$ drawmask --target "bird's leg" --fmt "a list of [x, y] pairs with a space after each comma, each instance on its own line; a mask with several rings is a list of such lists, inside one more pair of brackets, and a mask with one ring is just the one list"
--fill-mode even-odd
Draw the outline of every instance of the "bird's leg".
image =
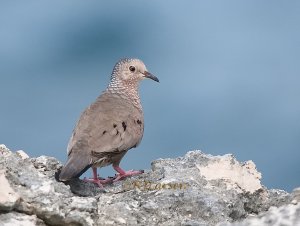
[[92, 167], [93, 173], [93, 178], [84, 178], [83, 180], [86, 182], [91, 182], [97, 184], [101, 189], [103, 186], [103, 184], [105, 184], [113, 182], [113, 179], [110, 178], [106, 179], [99, 179], [97, 173], [97, 169], [96, 167]]
[[142, 170], [135, 171], [133, 170], [125, 171], [122, 169], [121, 169], [119, 165], [114, 165], [113, 163], [113, 168], [118, 172], [117, 177], [112, 181], [115, 182], [121, 180], [129, 176], [130, 176], [141, 174], [145, 172]]

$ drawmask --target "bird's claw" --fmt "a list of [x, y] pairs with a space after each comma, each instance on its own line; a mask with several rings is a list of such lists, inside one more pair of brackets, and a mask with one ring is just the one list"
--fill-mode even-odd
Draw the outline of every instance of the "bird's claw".
[[118, 182], [116, 181], [122, 180], [127, 177], [136, 175], [144, 173], [144, 170], [136, 170], [138, 171], [132, 170], [128, 170], [130, 171], [126, 171], [122, 174], [118, 173], [120, 174], [116, 174], [116, 176], [114, 180], [112, 181], [114, 182]]
[[103, 188], [103, 185], [106, 184], [113, 183], [113, 178], [106, 178], [108, 179], [100, 178], [86, 178], [86, 176], [83, 180], [83, 181], [88, 182], [94, 183], [98, 185], [101, 188]]

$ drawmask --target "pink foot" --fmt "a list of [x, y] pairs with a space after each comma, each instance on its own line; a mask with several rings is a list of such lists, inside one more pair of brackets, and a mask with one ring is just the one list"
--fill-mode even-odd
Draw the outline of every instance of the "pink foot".
[[97, 168], [92, 168], [93, 172], [93, 178], [84, 178], [83, 181], [87, 182], [91, 182], [96, 184], [100, 187], [98, 188], [103, 188], [103, 184], [112, 183], [114, 178], [100, 179], [98, 177], [97, 172]]
[[115, 182], [121, 180], [127, 177], [140, 174], [144, 173], [144, 171], [142, 170], [135, 171], [133, 170], [125, 171], [118, 166], [113, 166], [114, 169], [118, 172], [117, 177], [114, 177], [116, 178], [112, 181]]
[[113, 182], [113, 178], [102, 179], [96, 178], [84, 178], [83, 181], [88, 182], [94, 183], [96, 184], [101, 188], [103, 188], [103, 185], [106, 184], [111, 183]]

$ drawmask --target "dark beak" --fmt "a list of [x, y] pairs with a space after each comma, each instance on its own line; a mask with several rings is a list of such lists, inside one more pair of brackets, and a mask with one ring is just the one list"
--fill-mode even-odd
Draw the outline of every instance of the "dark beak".
[[159, 79], [155, 76], [147, 71], [146, 71], [143, 73], [145, 78], [148, 78], [153, 80], [157, 82], [159, 82]]

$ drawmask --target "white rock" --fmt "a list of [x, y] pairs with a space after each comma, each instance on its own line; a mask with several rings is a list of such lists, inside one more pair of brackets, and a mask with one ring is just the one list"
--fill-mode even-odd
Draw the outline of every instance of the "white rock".
[[296, 188], [292, 191], [292, 196], [294, 203], [292, 204], [299, 203], [300, 203], [300, 187]]
[[292, 226], [299, 226], [300, 224], [300, 219], [299, 214], [300, 208], [300, 204], [296, 205], [295, 205], [290, 204], [279, 207], [271, 207], [268, 211], [261, 214], [257, 216], [251, 217], [248, 218], [240, 222], [236, 222], [231, 224], [230, 223], [226, 224], [220, 224], [218, 225], [227, 226], [259, 226]]
[[3, 170], [1, 170], [0, 173], [0, 183], [1, 187], [0, 192], [0, 210], [9, 210], [13, 209], [14, 206], [17, 201], [19, 200], [20, 196], [13, 190], [8, 181]]
[[45, 181], [41, 184], [36, 184], [31, 186], [31, 189], [34, 190], [38, 190], [43, 193], [47, 194], [53, 192], [54, 192], [54, 188], [52, 182], [50, 181]]
[[9, 155], [13, 153], [3, 144], [0, 144], [0, 154], [3, 156]]
[[241, 165], [232, 155], [228, 154], [229, 155], [220, 156], [212, 157], [217, 159], [217, 161], [210, 163], [206, 166], [196, 166], [199, 170], [201, 175], [205, 177], [208, 181], [209, 180], [223, 179], [226, 184], [228, 189], [237, 188], [239, 192], [248, 191], [252, 193], [263, 187], [260, 182], [261, 177], [261, 173], [257, 172], [255, 164], [251, 161], [248, 161]]
[[116, 219], [119, 223], [124, 224], [126, 224], [126, 220], [124, 218], [118, 217]]
[[32, 226], [41, 225], [39, 226], [46, 225], [34, 215], [28, 215], [15, 212], [11, 212], [13, 213], [9, 213], [0, 215], [0, 225], [3, 226]]
[[7, 145], [1, 144], [0, 145], [0, 149], [9, 150], [6, 146]]
[[22, 150], [18, 150], [17, 152], [16, 150], [17, 157], [18, 155], [21, 159], [25, 160], [23, 159], [27, 159], [30, 157], [26, 154], [28, 153], [26, 153]]

